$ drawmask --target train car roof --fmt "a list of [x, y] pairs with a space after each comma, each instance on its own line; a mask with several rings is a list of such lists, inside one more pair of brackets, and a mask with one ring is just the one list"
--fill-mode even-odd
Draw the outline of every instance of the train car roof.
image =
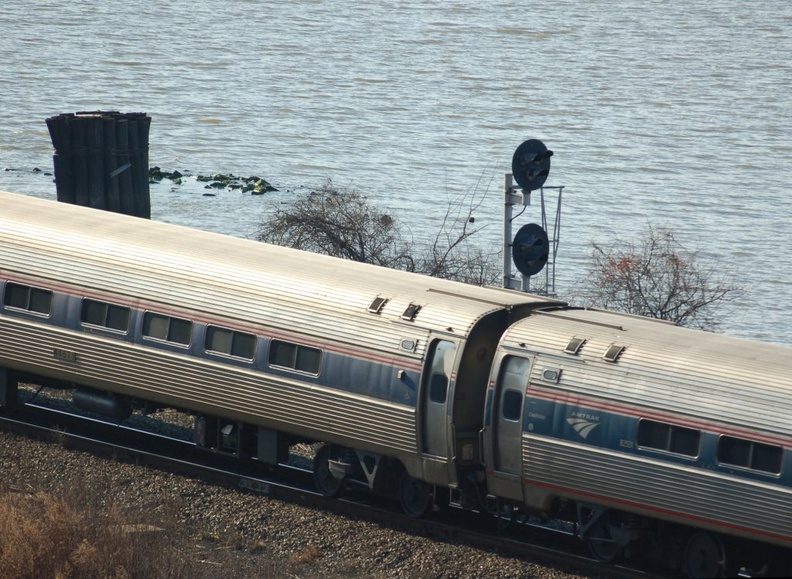
[[[611, 400], [616, 408], [642, 408], [645, 416], [685, 417], [685, 424], [694, 425], [711, 421], [767, 433], [792, 435], [792, 347], [751, 341], [721, 334], [680, 327], [658, 320], [598, 310], [565, 310], [537, 313], [516, 323], [504, 336], [503, 343], [541, 353], [542, 367], [556, 365], [562, 372], [557, 388], [579, 396]], [[536, 368], [535, 374], [541, 382], [543, 368]], [[786, 437], [784, 444], [792, 442]]]
[[0, 260], [0, 270], [19, 276], [29, 275], [107, 293], [144, 298], [150, 303], [217, 313], [240, 319], [259, 318], [314, 335], [326, 333], [328, 323], [346, 324], [352, 314], [362, 313], [370, 317], [368, 307], [378, 296], [388, 300], [378, 316], [403, 322], [403, 314], [411, 303], [420, 308], [412, 323], [417, 327], [441, 329], [464, 335], [479, 317], [498, 309], [518, 309], [560, 303], [549, 298], [498, 288], [486, 288], [360, 263], [234, 237], [6, 192], [0, 192]]

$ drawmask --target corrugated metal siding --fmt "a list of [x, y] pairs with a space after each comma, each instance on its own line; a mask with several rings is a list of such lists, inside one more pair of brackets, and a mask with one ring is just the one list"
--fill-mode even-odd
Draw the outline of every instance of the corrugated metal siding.
[[[517, 323], [508, 332], [502, 343], [539, 353], [540, 357], [533, 370], [532, 380], [542, 383], [541, 372], [546, 367], [562, 368], [561, 383], [551, 386], [555, 391], [571, 393], [644, 409], [649, 409], [701, 421], [714, 422], [788, 438], [792, 433], [792, 349], [782, 346], [757, 343], [717, 334], [681, 328], [661, 322], [605, 312], [571, 311], [534, 315]], [[604, 361], [601, 356], [612, 342], [627, 347], [616, 363]], [[573, 336], [587, 339], [578, 356], [564, 354], [563, 349]]]
[[[44, 374], [146, 398], [186, 409], [207, 412], [306, 436], [321, 433], [324, 440], [345, 443], [355, 439], [357, 446], [384, 452], [416, 453], [417, 447], [415, 408], [342, 393], [331, 389], [308, 385], [297, 380], [270, 376], [261, 373], [97, 337], [33, 324], [22, 320], [0, 317], [0, 360], [15, 367], [28, 367]], [[79, 353], [78, 363], [60, 361], [53, 356], [53, 347]]]
[[553, 439], [524, 434], [522, 447], [523, 463], [523, 475], [528, 484], [538, 483], [561, 488], [571, 493], [577, 492], [586, 500], [616, 497], [621, 508], [627, 503], [649, 511], [651, 515], [663, 518], [674, 517], [698, 525], [707, 523], [732, 526], [732, 531], [750, 529], [754, 532], [775, 535], [775, 542], [792, 541], [792, 518], [783, 514], [792, 512], [792, 490], [723, 474], [708, 472], [671, 463], [651, 460]]

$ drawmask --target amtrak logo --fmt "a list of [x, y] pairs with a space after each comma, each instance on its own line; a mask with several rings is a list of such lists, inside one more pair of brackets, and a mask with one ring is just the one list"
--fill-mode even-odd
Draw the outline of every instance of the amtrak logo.
[[588, 435], [600, 424], [598, 421], [593, 421], [583, 418], [577, 418], [573, 417], [566, 420], [572, 427], [583, 439], [587, 439]]

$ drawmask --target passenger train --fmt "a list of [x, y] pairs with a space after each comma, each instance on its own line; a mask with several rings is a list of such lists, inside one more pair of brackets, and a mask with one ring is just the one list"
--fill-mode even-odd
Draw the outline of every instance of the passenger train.
[[758, 567], [789, 555], [792, 537], [792, 348], [677, 327], [665, 322], [611, 312], [572, 308], [561, 301], [506, 289], [473, 286], [97, 210], [0, 191], [0, 408], [13, 413], [21, 382], [74, 389], [74, 405], [123, 420], [137, 407], [173, 407], [195, 415], [195, 443], [207, 450], [276, 465], [296, 442], [322, 443], [315, 457], [314, 478], [321, 493], [335, 495], [351, 482], [399, 499], [408, 515], [423, 516], [442, 500], [462, 508], [513, 516], [527, 514], [570, 521], [596, 557], [605, 561], [648, 553], [667, 559], [690, 576], [715, 576]]

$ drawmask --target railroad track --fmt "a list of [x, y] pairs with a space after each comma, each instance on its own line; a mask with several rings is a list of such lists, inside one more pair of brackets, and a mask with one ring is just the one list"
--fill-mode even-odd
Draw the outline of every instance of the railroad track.
[[507, 525], [493, 517], [450, 508], [441, 510], [424, 519], [413, 519], [395, 510], [390, 503], [351, 488], [339, 498], [328, 498], [315, 491], [311, 469], [290, 464], [266, 467], [260, 463], [247, 464], [199, 449], [185, 439], [87, 417], [42, 405], [28, 403], [15, 411], [14, 416], [0, 415], [0, 430], [42, 440], [55, 442], [69, 448], [195, 478], [220, 485], [359, 518], [391, 528], [437, 539], [453, 541], [567, 569], [590, 576], [605, 577], [663, 577], [658, 574], [615, 565], [605, 565], [587, 557], [580, 542], [568, 531], [553, 529], [526, 521], [513, 521]]

